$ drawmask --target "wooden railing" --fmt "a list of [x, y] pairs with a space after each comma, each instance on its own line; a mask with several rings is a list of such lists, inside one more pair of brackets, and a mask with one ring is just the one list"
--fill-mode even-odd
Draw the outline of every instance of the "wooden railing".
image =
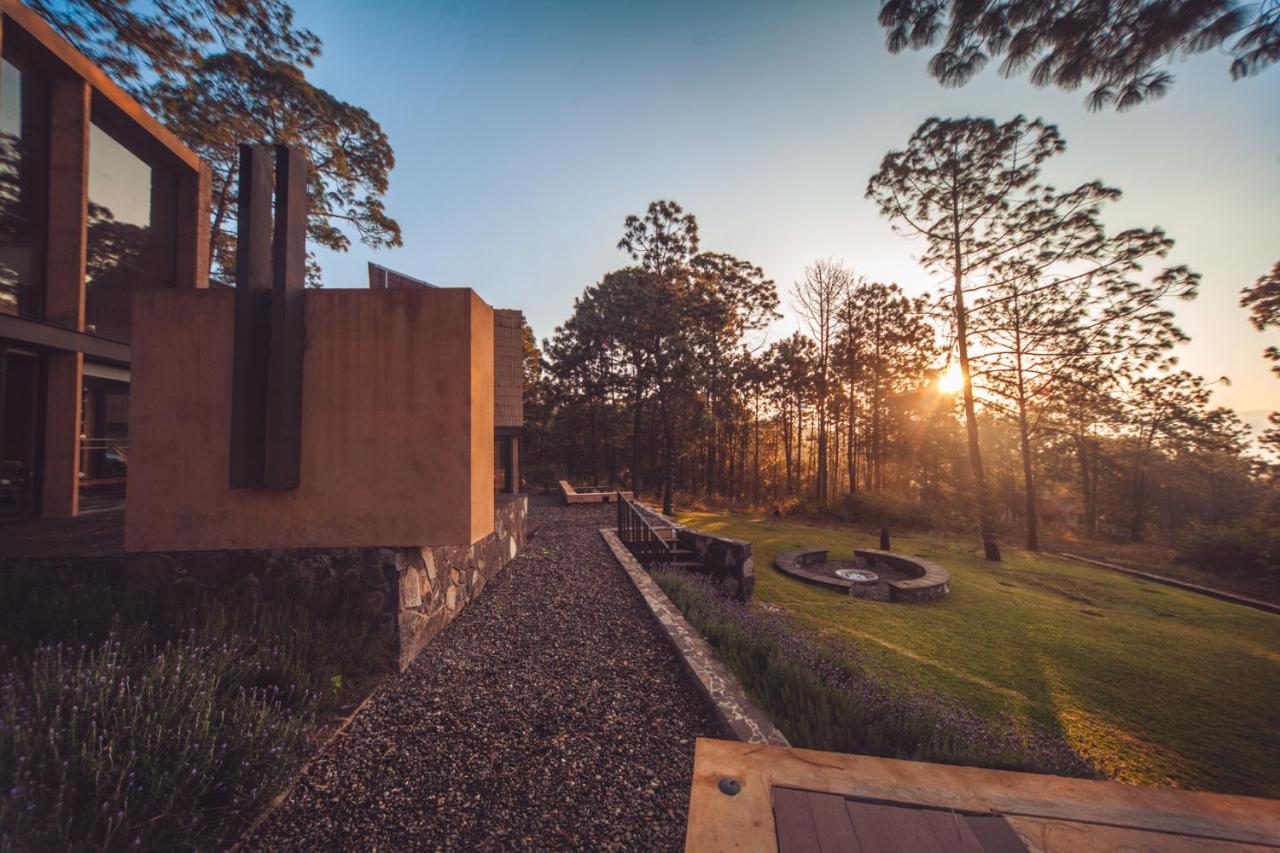
[[674, 542], [663, 538], [648, 517], [636, 504], [633, 498], [622, 494], [617, 502], [617, 533], [621, 541], [647, 570], [651, 571], [659, 567], [668, 565], [672, 562]]

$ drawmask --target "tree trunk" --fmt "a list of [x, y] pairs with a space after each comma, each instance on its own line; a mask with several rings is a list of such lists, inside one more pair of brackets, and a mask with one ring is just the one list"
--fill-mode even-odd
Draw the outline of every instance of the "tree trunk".
[[[956, 301], [957, 338], [961, 371], [969, 460], [974, 483], [977, 490], [980, 533], [986, 560], [998, 562], [1001, 557], [996, 535], [995, 515], [992, 498], [983, 468], [972, 385], [967, 340], [967, 318], [963, 298], [963, 271], [958, 223], [954, 236], [954, 297]], [[953, 222], [958, 222], [958, 212], [953, 211]]]
[[642, 402], [641, 393], [637, 387], [633, 395], [633, 424], [631, 470], [631, 490], [638, 498], [641, 493], [641, 462]]
[[1145, 441], [1140, 438], [1135, 456], [1133, 472], [1132, 511], [1130, 530], [1130, 540], [1134, 542], [1142, 542], [1144, 537], [1146, 493], [1145, 484], [1145, 469], [1143, 462], [1146, 450]]
[[1021, 330], [1019, 302], [1016, 289], [1013, 304], [1015, 322], [1014, 339], [1019, 438], [1024, 482], [1026, 522], [1026, 537], [1027, 549], [1031, 551], [1039, 551], [1037, 503], [1028, 422]]
[[1024, 411], [1019, 412], [1019, 431], [1025, 494], [1025, 504], [1027, 532], [1026, 545], [1029, 551], [1039, 551], [1037, 500], [1036, 494], [1028, 426]]
[[759, 506], [761, 494], [760, 489], [760, 408], [759, 397], [757, 395], [754, 401], [754, 448], [753, 471], [752, 502], [754, 506]]
[[664, 448], [663, 513], [670, 517], [673, 512], [673, 494], [675, 470], [674, 448], [675, 444], [673, 433], [674, 428], [673, 417], [668, 404], [663, 403], [664, 413]]
[[850, 496], [856, 495], [858, 490], [857, 484], [856, 445], [856, 404], [853, 387], [851, 382], [850, 389], [848, 411], [848, 431], [846, 445], [846, 463], [848, 471], [849, 485], [849, 492]]
[[1096, 497], [1090, 470], [1089, 449], [1087, 439], [1082, 435], [1074, 435], [1074, 440], [1078, 458], [1081, 483], [1084, 518], [1084, 529], [1087, 535], [1092, 536], [1097, 534]]

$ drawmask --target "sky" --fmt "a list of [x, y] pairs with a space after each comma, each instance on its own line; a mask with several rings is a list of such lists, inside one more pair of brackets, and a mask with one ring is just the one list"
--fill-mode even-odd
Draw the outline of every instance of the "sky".
[[1162, 226], [1177, 242], [1168, 262], [1186, 264], [1203, 275], [1199, 299], [1175, 306], [1181, 326], [1193, 340], [1179, 352], [1183, 367], [1232, 384], [1216, 386], [1215, 400], [1250, 416], [1280, 407], [1280, 385], [1260, 353], [1274, 339], [1251, 329], [1238, 294], [1280, 259], [1280, 67], [1239, 83], [1230, 81], [1227, 56], [1220, 51], [1173, 63], [1174, 87], [1164, 99], [1126, 113], [1086, 111], [1083, 92], [1062, 92], [1000, 77], [992, 65], [965, 88], [945, 89], [927, 75], [925, 52], [887, 53], [874, 0], [769, 2], [621, 3], [544, 0], [437, 2], [294, 0], [299, 24], [317, 32], [325, 46], [312, 78], [338, 97], [366, 108], [387, 132], [397, 155], [386, 206], [403, 228], [404, 247], [375, 252], [357, 244], [344, 256], [321, 250], [325, 287], [366, 286], [369, 259], [440, 285], [469, 285], [493, 306], [521, 308], [541, 340], [569, 316], [575, 295], [629, 259], [616, 248], [624, 217], [666, 197], [698, 216], [703, 249], [731, 253], [760, 265], [779, 285], [786, 315], [770, 332], [780, 338], [798, 327], [786, 293], [807, 262], [832, 256], [872, 279], [898, 282], [910, 293], [932, 292], [938, 280], [917, 264], [922, 245], [897, 235], [864, 196], [867, 181], [889, 149], [904, 147], [914, 129], [929, 116], [1041, 117], [1059, 126], [1068, 150], [1050, 162], [1043, 177], [1062, 188], [1099, 178], [1125, 192], [1104, 216], [1112, 228]]

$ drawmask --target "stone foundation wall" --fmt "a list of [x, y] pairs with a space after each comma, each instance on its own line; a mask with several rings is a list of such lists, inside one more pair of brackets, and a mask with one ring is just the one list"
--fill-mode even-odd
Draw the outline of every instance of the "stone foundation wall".
[[416, 549], [397, 549], [395, 573], [398, 596], [395, 606], [397, 633], [397, 669], [402, 670], [407, 667], [429, 641], [463, 609], [468, 602], [479, 595], [489, 581], [523, 550], [525, 544], [528, 501], [527, 496], [519, 495], [496, 506], [494, 532], [470, 546], [454, 546]]
[[360, 608], [373, 629], [381, 634], [382, 661], [371, 662], [377, 669], [403, 671], [423, 649], [526, 545], [527, 496], [500, 498], [495, 509], [494, 532], [469, 546], [239, 550], [134, 554], [124, 558], [122, 570], [126, 584], [144, 586], [172, 583], [192, 583], [211, 586], [240, 586], [247, 594], [310, 603]]

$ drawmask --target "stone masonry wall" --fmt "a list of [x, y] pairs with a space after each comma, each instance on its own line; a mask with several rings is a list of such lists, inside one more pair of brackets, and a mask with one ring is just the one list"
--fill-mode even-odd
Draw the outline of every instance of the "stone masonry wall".
[[717, 536], [688, 527], [638, 502], [635, 507], [640, 513], [650, 518], [656, 527], [671, 529], [675, 534], [677, 543], [682, 549], [691, 553], [700, 565], [689, 569], [697, 573], [708, 575], [718, 585], [724, 594], [746, 601], [750, 600], [754, 586], [754, 567], [751, 542]]
[[526, 546], [527, 496], [518, 495], [496, 502], [494, 531], [470, 546], [237, 550], [132, 554], [124, 559], [122, 569], [124, 583], [136, 586], [181, 583], [241, 588], [249, 595], [320, 604], [361, 608], [371, 630], [381, 634], [382, 660], [369, 662], [376, 669], [402, 671], [439, 632]]
[[751, 542], [716, 536], [686, 527], [679, 527], [676, 532], [678, 542], [681, 547], [693, 553], [701, 564], [701, 573], [707, 574], [718, 584], [726, 595], [733, 596], [745, 601], [750, 600], [755, 585]]
[[397, 649], [397, 668], [403, 671], [432, 638], [459, 613], [468, 602], [480, 594], [489, 581], [523, 550], [525, 543], [528, 500], [523, 494], [496, 505], [494, 532], [470, 546], [454, 546], [414, 549], [397, 549], [394, 567], [398, 596], [396, 603]]

